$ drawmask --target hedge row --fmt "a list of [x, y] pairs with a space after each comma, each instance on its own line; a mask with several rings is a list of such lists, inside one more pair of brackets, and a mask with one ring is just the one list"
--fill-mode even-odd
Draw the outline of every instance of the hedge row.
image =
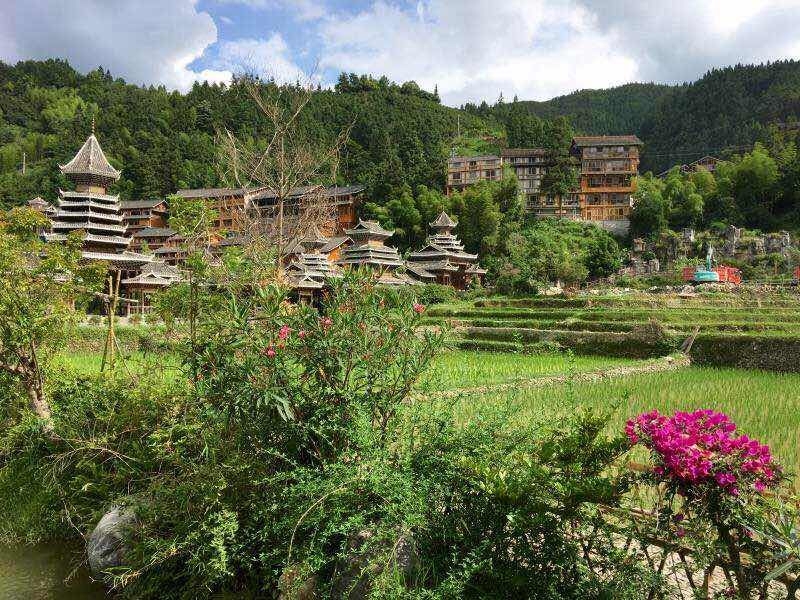
[[719, 334], [702, 334], [697, 336], [690, 352], [693, 363], [706, 366], [733, 367], [737, 368], [758, 369], [783, 372], [800, 372], [800, 336], [742, 336]]
[[665, 308], [686, 306], [696, 308], [718, 307], [723, 308], [760, 308], [765, 305], [775, 307], [793, 308], [798, 300], [796, 295], [769, 296], [761, 300], [751, 297], [740, 297], [736, 295], [699, 294], [693, 297], [682, 297], [666, 294], [662, 296], [649, 295], [645, 296], [600, 296], [575, 298], [555, 297], [538, 297], [514, 299], [481, 299], [474, 302], [476, 307], [515, 308], [572, 308], [617, 307]]
[[[508, 351], [525, 351], [545, 344], [568, 348], [578, 354], [589, 354], [633, 358], [648, 358], [666, 355], [679, 349], [684, 339], [681, 335], [650, 335], [640, 332], [625, 333], [613, 332], [577, 332], [561, 330], [547, 330], [505, 327], [472, 327], [463, 331], [463, 338], [458, 345], [461, 349]], [[706, 366], [758, 369], [786, 372], [800, 372], [800, 336], [771, 335], [701, 334], [696, 337], [690, 352], [693, 363]]]
[[570, 349], [577, 354], [588, 354], [634, 358], [649, 358], [667, 355], [675, 351], [681, 345], [682, 337], [672, 335], [654, 336], [633, 333], [603, 332], [577, 332], [561, 330], [549, 330], [514, 328], [482, 328], [467, 328], [464, 332], [464, 337], [468, 340], [514, 343], [524, 346], [545, 342], [557, 344], [562, 347]]
[[[459, 320], [462, 325], [476, 327], [506, 327], [540, 329], [552, 329], [574, 331], [597, 331], [630, 332], [647, 323], [647, 321], [596, 321], [579, 319], [557, 320], [506, 319], [470, 318]], [[748, 322], [708, 323], [688, 321], [666, 324], [669, 329], [688, 334], [698, 326], [702, 331], [725, 332], [774, 332], [781, 334], [790, 332], [800, 336], [800, 323], [758, 323]], [[445, 318], [427, 318], [424, 322], [435, 326], [447, 322]]]
[[780, 323], [800, 325], [800, 317], [796, 311], [764, 309], [720, 310], [699, 311], [688, 309], [666, 309], [660, 310], [608, 309], [585, 310], [565, 309], [538, 310], [526, 309], [488, 309], [441, 307], [433, 307], [427, 314], [431, 317], [497, 319], [524, 319], [563, 320], [569, 318], [596, 321], [646, 321], [653, 319], [665, 322], [684, 322], [688, 320], [704, 323], [731, 322]]
[[[165, 328], [158, 326], [117, 326], [115, 330], [115, 336], [120, 347], [126, 352], [139, 351], [169, 351], [174, 344], [165, 338]], [[108, 329], [104, 326], [83, 325], [78, 327], [70, 338], [67, 346], [68, 350], [75, 352], [99, 352], [104, 349]]]

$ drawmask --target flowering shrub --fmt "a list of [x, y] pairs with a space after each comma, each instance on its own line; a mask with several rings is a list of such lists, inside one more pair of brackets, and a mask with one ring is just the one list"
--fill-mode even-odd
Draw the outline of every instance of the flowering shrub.
[[655, 531], [651, 535], [664, 536], [663, 524], [670, 523], [669, 533], [680, 539], [683, 547], [690, 547], [709, 569], [721, 568], [731, 586], [722, 596], [742, 598], [761, 598], [768, 582], [786, 572], [779, 565], [786, 564], [786, 552], [782, 546], [761, 533], [776, 512], [784, 510], [779, 496], [763, 494], [769, 487], [775, 492], [785, 477], [767, 445], [737, 432], [736, 424], [725, 414], [706, 409], [663, 415], [656, 410], [641, 414], [626, 423], [625, 432], [631, 445], [642, 445], [649, 450], [654, 463], [652, 472], [644, 476], [646, 481], [657, 482]]
[[715, 486], [733, 496], [738, 496], [743, 486], [748, 486], [759, 492], [778, 483], [780, 468], [774, 462], [769, 447], [745, 435], [736, 435], [736, 426], [727, 415], [707, 409], [689, 413], [680, 411], [671, 416], [662, 415], [656, 410], [642, 414], [627, 422], [625, 432], [632, 444], [641, 443], [651, 451], [656, 462], [653, 472], [660, 479], [674, 483], [684, 495], [689, 495], [700, 485]]

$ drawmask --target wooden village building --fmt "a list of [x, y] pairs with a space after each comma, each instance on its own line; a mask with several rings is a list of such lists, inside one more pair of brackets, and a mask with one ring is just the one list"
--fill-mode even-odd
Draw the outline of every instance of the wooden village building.
[[410, 282], [409, 278], [396, 271], [405, 265], [397, 249], [391, 246], [386, 246], [385, 241], [395, 233], [382, 228], [377, 221], [365, 220], [360, 219], [355, 226], [345, 231], [346, 235], [352, 240], [353, 244], [343, 249], [339, 258], [336, 262], [338, 266], [355, 268], [364, 267], [372, 268], [376, 273], [378, 283], [389, 285], [404, 285]]
[[[123, 313], [142, 314], [149, 310], [153, 294], [181, 280], [180, 267], [187, 257], [184, 238], [168, 227], [169, 207], [164, 200], [133, 200], [121, 202], [118, 196], [108, 193], [108, 188], [120, 178], [120, 173], [109, 162], [93, 132], [72, 160], [59, 168], [75, 185], [75, 191], [60, 190], [56, 207], [37, 197], [28, 204], [50, 217], [50, 227], [40, 234], [49, 242], [63, 241], [70, 232], [80, 231], [83, 237], [82, 256], [84, 260], [102, 261], [119, 277]], [[325, 287], [330, 278], [340, 277], [345, 268], [373, 268], [378, 284], [403, 285], [428, 282], [447, 284], [462, 288], [475, 278], [481, 279], [485, 272], [477, 266], [477, 256], [466, 252], [453, 231], [456, 223], [444, 212], [430, 225], [433, 230], [424, 248], [411, 254], [408, 261], [403, 260], [396, 248], [385, 243], [394, 234], [375, 221], [357, 219], [357, 210], [363, 199], [364, 186], [314, 187], [296, 189], [291, 196], [300, 202], [312, 196], [322, 198], [332, 210], [330, 219], [300, 239], [289, 240], [284, 251], [284, 264], [289, 281], [301, 300], [311, 299]], [[178, 191], [180, 197], [208, 199], [216, 215], [212, 235], [213, 240], [212, 255], [217, 256], [228, 247], [248, 244], [248, 233], [240, 228], [243, 217], [271, 218], [277, 202], [276, 194], [266, 189], [204, 188]], [[499, 177], [499, 171], [487, 176]]]
[[124, 222], [127, 227], [127, 233], [133, 237], [137, 232], [147, 228], [166, 228], [169, 214], [167, 202], [163, 199], [152, 199], [150, 200], [130, 200], [121, 202], [121, 210]]
[[464, 247], [458, 238], [452, 233], [457, 224], [443, 211], [434, 221], [429, 224], [434, 233], [428, 237], [426, 246], [420, 250], [409, 254], [407, 264], [409, 274], [420, 281], [426, 283], [438, 283], [444, 285], [450, 285], [458, 289], [465, 289], [471, 282], [476, 280], [482, 282], [486, 272], [477, 265], [477, 255], [465, 252]]
[[110, 165], [93, 132], [72, 160], [59, 168], [75, 185], [75, 191], [59, 190], [58, 208], [51, 215], [51, 232], [44, 235], [48, 242], [64, 241], [69, 233], [81, 230], [83, 237], [82, 255], [85, 260], [107, 261], [113, 270], [122, 271], [123, 277], [134, 274], [145, 264], [152, 261], [151, 256], [129, 251], [131, 239], [126, 233], [126, 226], [123, 221], [119, 196], [108, 194], [108, 187], [119, 179], [121, 173]]
[[448, 166], [446, 192], [448, 196], [454, 192], [461, 192], [467, 187], [481, 181], [496, 181], [502, 179], [502, 161], [500, 156], [491, 155], [463, 157], [454, 156], [448, 159]]
[[[242, 232], [250, 218], [273, 218], [278, 199], [274, 191], [266, 188], [201, 188], [178, 190], [177, 195], [184, 198], [197, 198], [207, 200], [216, 217], [211, 227], [214, 231], [223, 235]], [[355, 224], [358, 207], [362, 204], [365, 186], [307, 186], [293, 190], [284, 205], [288, 217], [304, 199], [318, 196], [325, 202], [330, 204], [331, 214], [329, 221], [322, 224], [321, 229], [328, 235], [337, 235]]]
[[579, 218], [580, 210], [577, 193], [570, 193], [564, 198], [542, 192], [543, 180], [548, 171], [554, 164], [549, 151], [544, 148], [511, 148], [502, 150], [501, 155], [503, 166], [507, 166], [512, 169], [518, 179], [520, 190], [524, 197], [524, 206], [527, 211], [540, 218], [554, 217], [565, 218]]
[[[108, 161], [93, 132], [71, 161], [59, 167], [61, 172], [75, 184], [75, 191], [59, 190], [58, 206], [52, 210], [44, 208], [51, 222], [49, 231], [42, 234], [47, 243], [63, 242], [70, 233], [80, 231], [83, 239], [81, 252], [83, 260], [104, 262], [120, 282], [120, 293], [128, 300], [121, 303], [123, 310], [130, 312], [132, 304], [136, 304], [130, 297], [131, 292], [138, 293], [142, 300], [154, 289], [180, 280], [179, 273], [156, 260], [153, 254], [137, 252], [126, 223], [119, 197], [108, 193], [108, 188], [119, 179], [120, 173]], [[143, 313], [149, 304], [139, 304], [135, 311]], [[147, 203], [157, 210], [163, 203]]]
[[163, 246], [168, 239], [175, 235], [175, 231], [168, 227], [147, 227], [136, 231], [132, 233], [131, 250], [139, 252], [146, 250], [152, 252], [156, 251]]
[[573, 138], [571, 152], [580, 162], [580, 181], [578, 196], [581, 218], [588, 221], [593, 221], [604, 227], [617, 233], [626, 233], [629, 227], [629, 220], [633, 205], [633, 194], [635, 190], [635, 178], [638, 173], [639, 157], [639, 149], [643, 144], [634, 134], [620, 136], [581, 136]]

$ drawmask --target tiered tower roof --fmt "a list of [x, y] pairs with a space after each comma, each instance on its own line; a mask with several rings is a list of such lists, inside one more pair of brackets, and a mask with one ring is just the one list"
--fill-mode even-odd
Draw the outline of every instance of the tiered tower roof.
[[45, 234], [47, 241], [63, 241], [72, 231], [84, 231], [83, 253], [85, 259], [109, 260], [115, 264], [134, 265], [149, 262], [151, 258], [126, 251], [132, 239], [126, 235], [127, 228], [123, 221], [119, 196], [108, 194], [107, 187], [120, 178], [120, 172], [110, 165], [93, 131], [73, 159], [60, 167], [61, 172], [76, 184], [76, 191], [59, 191], [58, 207], [51, 216], [52, 225], [51, 233]]
[[465, 264], [470, 264], [477, 261], [477, 255], [465, 252], [463, 244], [452, 232], [457, 224], [444, 211], [429, 225], [436, 232], [428, 237], [426, 246], [422, 249], [409, 255], [409, 262], [424, 263], [439, 263], [429, 265], [435, 269], [446, 268], [444, 263]]
[[77, 183], [93, 180], [100, 184], [104, 183], [106, 187], [120, 178], [121, 173], [110, 165], [93, 131], [89, 137], [73, 159], [64, 165], [60, 165], [61, 172]]
[[375, 221], [359, 220], [356, 226], [344, 232], [355, 244], [341, 252], [341, 257], [337, 263], [341, 265], [362, 266], [370, 266], [381, 270], [392, 269], [403, 266], [403, 262], [396, 248], [384, 244], [385, 240], [392, 236], [394, 232], [384, 229]]

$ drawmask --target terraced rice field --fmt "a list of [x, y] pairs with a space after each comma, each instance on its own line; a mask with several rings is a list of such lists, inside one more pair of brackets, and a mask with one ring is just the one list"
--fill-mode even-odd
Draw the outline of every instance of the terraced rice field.
[[459, 400], [455, 409], [456, 419], [463, 420], [479, 418], [484, 411], [507, 410], [509, 426], [569, 414], [584, 406], [611, 412], [610, 430], [620, 431], [626, 420], [639, 413], [654, 409], [664, 412], [709, 408], [728, 413], [743, 431], [768, 443], [787, 469], [796, 474], [800, 472], [800, 375], [746, 370], [690, 367], [682, 370], [637, 375], [589, 383], [575, 383], [555, 386], [511, 389], [496, 393], [465, 393]]
[[595, 371], [621, 366], [636, 365], [642, 361], [621, 358], [590, 356], [571, 356], [567, 354], [544, 354], [538, 355], [510, 354], [476, 351], [453, 351], [444, 353], [438, 356], [427, 375], [420, 384], [420, 389], [431, 390], [465, 389], [518, 382], [548, 376]]

